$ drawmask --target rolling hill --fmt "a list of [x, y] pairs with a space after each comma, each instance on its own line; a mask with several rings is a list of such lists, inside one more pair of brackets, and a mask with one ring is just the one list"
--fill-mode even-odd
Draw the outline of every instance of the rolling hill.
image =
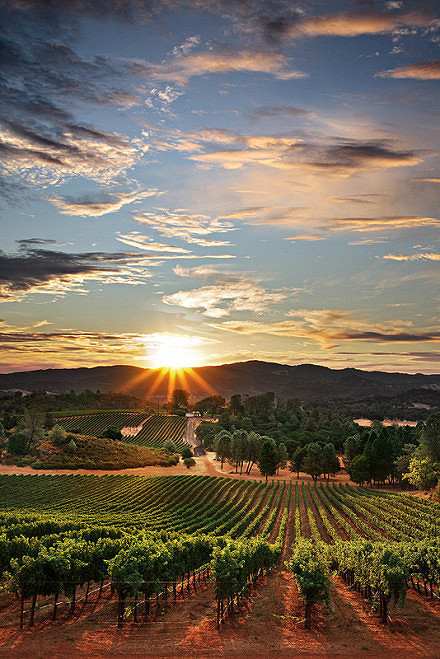
[[[440, 390], [440, 374], [430, 375], [363, 371], [352, 368], [337, 370], [310, 364], [294, 366], [258, 361], [248, 361], [214, 366], [209, 366], [192, 369], [193, 375], [187, 371], [185, 384], [177, 380], [171, 388], [184, 387], [196, 398], [218, 393], [228, 398], [235, 393], [254, 395], [271, 391], [283, 398], [299, 398], [305, 401], [345, 399], [353, 400], [376, 394], [391, 396], [417, 388], [427, 388]], [[0, 390], [47, 391], [57, 393], [73, 390], [77, 392], [87, 389], [104, 392], [122, 392], [137, 396], [167, 396], [169, 381], [168, 373], [159, 383], [159, 371], [125, 365], [86, 368], [62, 369], [51, 369], [0, 374]]]

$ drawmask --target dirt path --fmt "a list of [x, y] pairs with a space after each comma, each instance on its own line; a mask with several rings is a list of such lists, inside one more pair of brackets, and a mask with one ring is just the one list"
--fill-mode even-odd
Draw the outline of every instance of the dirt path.
[[[182, 461], [178, 465], [170, 467], [152, 466], [115, 470], [92, 470], [80, 469], [76, 470], [60, 469], [35, 470], [28, 466], [20, 467], [13, 465], [0, 465], [0, 475], [21, 474], [30, 474], [37, 475], [48, 474], [83, 474], [102, 475], [111, 474], [151, 476], [189, 474], [219, 476], [244, 480], [265, 480], [256, 466], [253, 466], [249, 475], [235, 473], [233, 467], [226, 463], [222, 471], [219, 462], [215, 460], [215, 455], [212, 451], [204, 455], [195, 458], [196, 465], [189, 470], [185, 466]], [[286, 468], [269, 480], [296, 481], [296, 473], [292, 473]], [[330, 482], [337, 482], [350, 483], [349, 476], [345, 471], [330, 479]], [[301, 472], [299, 482], [313, 483], [310, 476]]]

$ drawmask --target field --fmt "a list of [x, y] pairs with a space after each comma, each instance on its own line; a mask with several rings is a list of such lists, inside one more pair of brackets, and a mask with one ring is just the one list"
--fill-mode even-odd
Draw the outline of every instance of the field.
[[[104, 651], [106, 638], [111, 638], [114, 653], [145, 654], [142, 638], [154, 638], [150, 656], [199, 653], [211, 656], [221, 647], [220, 653], [242, 656], [253, 648], [252, 653], [263, 656], [269, 648], [280, 656], [321, 653], [356, 656], [372, 651], [375, 656], [435, 655], [440, 651], [439, 569], [431, 554], [429, 568], [416, 559], [421, 547], [426, 559], [432, 546], [439, 556], [440, 505], [412, 495], [353, 487], [348, 484], [242, 480], [191, 475], [148, 477], [112, 475], [0, 476], [0, 561], [2, 571], [7, 570], [10, 559], [28, 553], [47, 570], [48, 561], [63, 556], [72, 563], [80, 551], [93, 552], [95, 570], [103, 557], [116, 563], [111, 576], [106, 562], [97, 573], [76, 578], [74, 593], [84, 602], [86, 583], [92, 581], [90, 601], [72, 612], [72, 588], [59, 585], [58, 623], [49, 623], [53, 610], [53, 588], [45, 586], [33, 605], [31, 595], [23, 595], [25, 635], [16, 636], [21, 604], [12, 594], [0, 597], [0, 648], [6, 652], [14, 638], [23, 653], [35, 651], [34, 643], [44, 634], [46, 644], [57, 638], [62, 647], [84, 652], [84, 628], [91, 630], [85, 640], [89, 653]], [[304, 630], [303, 604], [293, 575], [284, 569], [284, 562], [290, 555], [293, 541], [308, 537], [316, 547], [343, 548], [347, 558], [355, 547], [371, 547], [380, 552], [385, 541], [388, 553], [402, 557], [411, 547], [411, 560], [407, 579], [410, 590], [404, 609], [387, 603], [388, 628], [381, 623], [374, 602], [365, 602], [357, 591], [368, 588], [347, 581], [347, 569], [338, 571], [346, 580], [332, 576], [332, 611], [316, 606], [311, 631]], [[228, 609], [229, 596], [224, 595], [226, 622], [217, 630], [219, 583], [231, 587], [221, 574], [221, 561], [238, 559], [237, 578], [244, 569], [249, 551], [254, 552], [253, 560], [270, 561], [244, 599], [230, 592], [236, 613]], [[175, 570], [157, 580], [148, 603], [148, 623], [139, 607], [138, 590], [132, 587], [134, 577], [128, 566], [146, 553], [162, 556], [158, 565], [163, 574], [164, 555]], [[186, 569], [177, 557], [189, 545], [193, 563]], [[110, 576], [115, 588], [115, 596], [106, 589]], [[212, 547], [220, 541], [219, 554], [212, 555]], [[33, 632], [29, 628], [29, 615], [35, 616]], [[217, 574], [213, 586], [207, 576]], [[186, 573], [184, 588], [179, 575]], [[267, 571], [274, 560], [278, 568]], [[271, 631], [261, 635], [261, 627]], [[58, 656], [54, 645], [50, 654]]]
[[100, 412], [95, 414], [82, 414], [71, 416], [58, 417], [55, 421], [69, 432], [76, 432], [83, 435], [98, 436], [102, 434], [110, 427], [123, 431], [123, 440], [128, 443], [155, 448], [162, 448], [167, 440], [172, 440], [180, 451], [186, 444], [184, 437], [186, 426], [186, 417], [171, 416], [150, 414], [145, 412]]

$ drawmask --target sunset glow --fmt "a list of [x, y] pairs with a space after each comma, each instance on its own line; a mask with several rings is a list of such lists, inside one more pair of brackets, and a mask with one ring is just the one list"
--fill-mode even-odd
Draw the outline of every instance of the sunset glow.
[[195, 348], [200, 342], [194, 338], [172, 335], [158, 335], [149, 341], [147, 360], [150, 367], [155, 369], [160, 368], [175, 370], [179, 370], [200, 365], [200, 357]]
[[440, 371], [438, 284], [440, 272], [440, 148], [437, 111], [440, 101], [440, 9], [432, 0], [306, 2], [242, 0], [147, 3], [124, 0], [118, 3], [11, 1], [0, 6], [0, 36], [5, 44], [0, 105], [0, 191], [4, 216], [0, 257], [0, 372], [46, 368], [124, 364], [175, 369], [256, 359], [287, 364], [312, 363], [330, 367], [431, 373]]

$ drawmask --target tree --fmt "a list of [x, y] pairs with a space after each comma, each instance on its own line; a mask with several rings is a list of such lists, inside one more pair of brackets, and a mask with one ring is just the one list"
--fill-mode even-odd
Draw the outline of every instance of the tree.
[[16, 416], [11, 414], [9, 411], [5, 411], [3, 418], [3, 425], [5, 429], [10, 430], [16, 426], [17, 422], [17, 418]]
[[423, 447], [418, 447], [410, 461], [408, 473], [403, 475], [403, 479], [407, 480], [412, 484], [419, 489], [427, 490], [434, 486], [438, 480], [439, 472], [437, 466], [425, 452]]
[[225, 460], [229, 458], [231, 450], [232, 435], [226, 430], [222, 430], [216, 435], [214, 443], [214, 449], [216, 452], [216, 459], [221, 461], [221, 469], [223, 469], [223, 465]]
[[66, 438], [67, 434], [64, 428], [57, 424], [55, 424], [50, 432], [48, 436], [50, 440], [54, 445], [58, 446], [62, 446], [66, 442]]
[[235, 395], [231, 396], [229, 407], [232, 415], [234, 416], [238, 416], [238, 417], [242, 416], [244, 412], [244, 408], [242, 402], [242, 398], [240, 394], [233, 394]]
[[214, 439], [217, 433], [216, 424], [209, 422], [202, 421], [195, 429], [195, 435], [201, 446], [202, 446], [208, 450], [213, 447]]
[[177, 449], [174, 443], [171, 439], [167, 439], [165, 443], [164, 444], [164, 449], [169, 453], [177, 453]]
[[337, 458], [335, 447], [331, 442], [325, 445], [323, 452], [323, 470], [324, 474], [327, 474], [327, 481], [330, 474], [334, 475], [336, 473], [340, 471], [340, 465], [338, 457]]
[[274, 476], [277, 470], [278, 460], [277, 452], [275, 443], [268, 439], [263, 444], [259, 461], [259, 469], [262, 475], [265, 477], [267, 483], [268, 476]]
[[122, 438], [122, 434], [120, 429], [112, 427], [110, 427], [103, 433], [103, 437], [106, 438], [113, 440], [121, 440]]
[[246, 469], [246, 473], [250, 474], [253, 465], [258, 462], [261, 453], [262, 447], [264, 442], [259, 434], [252, 431], [248, 433], [248, 452], [247, 456], [248, 464]]
[[194, 457], [193, 456], [193, 453], [190, 447], [188, 446], [186, 446], [182, 449], [181, 454], [183, 460]]
[[35, 407], [30, 407], [25, 411], [22, 423], [22, 432], [28, 439], [27, 452], [29, 452], [31, 445], [42, 439], [44, 437], [43, 422], [43, 417], [39, 408]]
[[292, 458], [290, 462], [290, 471], [297, 471], [297, 478], [299, 478], [299, 472], [301, 471], [305, 457], [307, 449], [307, 447], [298, 447], [295, 451]]
[[45, 429], [50, 430], [52, 429], [55, 423], [54, 418], [51, 412], [46, 412], [45, 416], [44, 425]]
[[19, 455], [24, 456], [28, 451], [28, 437], [23, 433], [17, 432], [13, 432], [9, 437], [7, 443], [7, 451], [15, 455]]
[[369, 482], [371, 478], [370, 466], [368, 458], [363, 454], [362, 454], [355, 457], [350, 464], [348, 468], [348, 472], [352, 481], [361, 485], [365, 482]]
[[361, 450], [361, 439], [359, 434], [355, 434], [347, 438], [344, 444], [344, 456], [349, 464], [356, 456], [360, 454]]
[[429, 416], [423, 428], [421, 436], [421, 444], [425, 450], [425, 454], [430, 458], [432, 462], [440, 463], [440, 413], [436, 413]]
[[288, 452], [285, 444], [284, 443], [280, 443], [277, 447], [277, 472], [279, 469], [283, 469], [287, 466], [288, 458]]
[[409, 472], [410, 468], [410, 462], [416, 448], [415, 444], [408, 443], [403, 446], [400, 454], [394, 462], [396, 475], [398, 480], [402, 481], [404, 474]]
[[5, 439], [6, 435], [5, 429], [1, 421], [0, 422], [0, 439]]
[[176, 409], [183, 408], [188, 408], [189, 403], [188, 402], [189, 393], [182, 389], [178, 388], [173, 391], [170, 403], [172, 408], [173, 409], [178, 408]]
[[206, 413], [212, 416], [218, 415], [226, 405], [226, 401], [222, 396], [218, 395], [214, 395], [203, 399], [199, 401], [194, 405], [193, 409], [199, 411], [202, 415]]
[[312, 480], [316, 481], [319, 476], [323, 473], [323, 452], [321, 446], [317, 442], [313, 443], [310, 443], [307, 447], [306, 455], [305, 456], [302, 467], [304, 472], [312, 476]]
[[70, 453], [74, 453], [77, 449], [77, 445], [73, 438], [68, 442], [67, 448]]

